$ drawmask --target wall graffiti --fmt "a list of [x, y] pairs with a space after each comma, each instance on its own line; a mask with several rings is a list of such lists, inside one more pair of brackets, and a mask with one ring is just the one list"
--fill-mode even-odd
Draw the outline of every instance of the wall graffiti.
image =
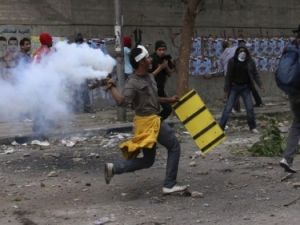
[[25, 26], [17, 26], [1, 25], [0, 28], [0, 78], [7, 80], [10, 80], [12, 76], [11, 75], [10, 69], [14, 68], [16, 65], [16, 59], [18, 54], [19, 48], [19, 42], [22, 38], [26, 37], [30, 37], [31, 33], [31, 29], [29, 27]]
[[[238, 42], [238, 39], [231, 38], [227, 39], [221, 38], [214, 38], [198, 37], [193, 39], [193, 43], [192, 50], [190, 57], [190, 75], [195, 76], [202, 76], [223, 75], [222, 67], [221, 67], [219, 58], [223, 51], [222, 46], [223, 41], [225, 40], [229, 42], [230, 46], [237, 46]], [[273, 38], [244, 38], [247, 47], [256, 63], [257, 68], [259, 71], [274, 72], [276, 69], [279, 62], [280, 57], [285, 46], [290, 42], [291, 42], [292, 38], [275, 37]]]

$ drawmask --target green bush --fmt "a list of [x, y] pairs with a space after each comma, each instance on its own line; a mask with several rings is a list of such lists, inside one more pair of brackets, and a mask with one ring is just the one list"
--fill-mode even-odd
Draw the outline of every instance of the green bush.
[[268, 118], [270, 117], [266, 118], [266, 125], [265, 129], [262, 130], [262, 134], [259, 141], [254, 144], [252, 144], [254, 145], [247, 150], [250, 152], [252, 156], [265, 156], [269, 157], [276, 156], [281, 156], [283, 151], [283, 145], [285, 144], [285, 140], [284, 139], [281, 135], [281, 133], [274, 118]]

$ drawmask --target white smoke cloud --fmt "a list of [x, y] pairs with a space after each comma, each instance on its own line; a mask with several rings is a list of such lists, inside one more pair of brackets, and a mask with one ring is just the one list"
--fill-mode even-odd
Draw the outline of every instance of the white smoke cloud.
[[25, 65], [21, 64], [11, 72], [12, 81], [0, 79], [0, 120], [14, 119], [23, 114], [28, 113], [32, 115], [38, 113], [49, 119], [56, 120], [61, 117], [67, 117], [70, 112], [70, 104], [72, 101], [72, 90], [80, 84], [85, 82], [87, 78], [104, 78], [112, 71], [116, 61], [110, 56], [104, 53], [99, 49], [92, 49], [86, 44], [79, 45], [73, 44], [69, 44], [65, 42], [58, 42], [54, 47], [55, 51], [43, 57], [39, 63], [33, 63]]

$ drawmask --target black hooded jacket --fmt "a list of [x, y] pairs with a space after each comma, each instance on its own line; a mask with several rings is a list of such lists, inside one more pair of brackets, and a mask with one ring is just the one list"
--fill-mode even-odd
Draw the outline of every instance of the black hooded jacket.
[[[243, 73], [244, 76], [246, 72], [247, 74], [248, 72], [248, 79], [241, 79], [245, 82], [249, 83], [250, 86], [254, 86], [256, 82], [256, 84], [261, 88], [262, 87], [262, 83], [258, 74], [254, 60], [251, 57], [249, 52], [247, 48], [243, 47], [239, 47], [236, 51], [234, 57], [229, 60], [228, 64], [227, 73], [225, 78], [225, 82], [224, 91], [229, 93], [231, 85], [233, 84], [235, 80], [239, 81], [240, 80], [236, 77], [240, 74], [238, 73]], [[239, 51], [240, 49], [244, 49], [246, 53], [246, 60], [242, 63], [238, 61], [238, 57]]]

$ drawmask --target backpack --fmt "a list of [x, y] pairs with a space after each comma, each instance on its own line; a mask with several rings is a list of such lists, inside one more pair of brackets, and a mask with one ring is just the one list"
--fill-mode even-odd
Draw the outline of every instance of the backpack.
[[287, 94], [290, 95], [300, 94], [300, 49], [299, 49], [294, 45], [289, 44], [287, 47], [284, 51], [279, 62], [278, 68], [276, 72], [275, 71], [275, 76], [276, 82], [278, 87]]

